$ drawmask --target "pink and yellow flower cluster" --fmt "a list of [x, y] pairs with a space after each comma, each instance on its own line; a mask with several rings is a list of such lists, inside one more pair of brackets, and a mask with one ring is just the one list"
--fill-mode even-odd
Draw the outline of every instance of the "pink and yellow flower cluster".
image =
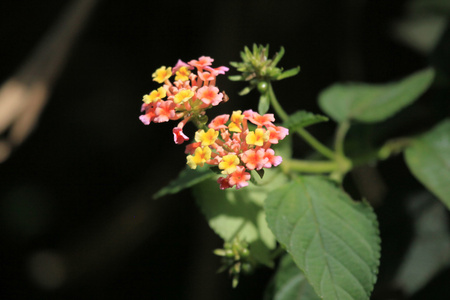
[[[205, 114], [205, 110], [228, 100], [227, 95], [215, 86], [216, 78], [219, 74], [225, 74], [229, 69], [223, 66], [216, 68], [211, 67], [213, 59], [207, 56], [203, 56], [196, 60], [192, 60], [187, 63], [179, 60], [173, 68], [163, 66], [155, 71], [152, 75], [153, 80], [163, 85], [147, 94], [143, 96], [143, 103], [141, 109], [144, 113], [139, 119], [145, 124], [166, 122], [170, 120], [183, 120], [173, 129], [174, 139], [175, 143], [180, 144], [189, 139], [182, 131], [185, 124], [190, 120], [200, 120]], [[168, 79], [174, 77], [172, 82]], [[192, 71], [196, 69], [196, 74]]]
[[[202, 129], [197, 131], [195, 135], [195, 142], [186, 147], [187, 160], [187, 164], [193, 169], [206, 164], [217, 166], [225, 176], [218, 179], [221, 189], [230, 188], [234, 186], [238, 189], [247, 186], [251, 176], [249, 172], [252, 170], [259, 170], [279, 165], [282, 161], [281, 156], [276, 156], [273, 149], [270, 148], [272, 144], [276, 144], [288, 134], [288, 129], [272, 124], [275, 120], [273, 114], [269, 114], [261, 115], [251, 110], [242, 111], [234, 111], [231, 116], [226, 114], [218, 116], [211, 121], [206, 132]], [[256, 126], [255, 130], [250, 130], [248, 121]]]

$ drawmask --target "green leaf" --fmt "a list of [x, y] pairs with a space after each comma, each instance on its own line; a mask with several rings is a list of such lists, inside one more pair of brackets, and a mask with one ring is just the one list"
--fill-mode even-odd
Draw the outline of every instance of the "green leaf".
[[279, 51], [279, 52], [276, 53], [273, 60], [271, 64], [271, 67], [276, 67], [276, 66], [281, 59], [284, 55], [285, 54], [285, 50], [283, 46], [282, 46]]
[[359, 203], [354, 201], [333, 183], [323, 177], [307, 176], [299, 177], [288, 184], [273, 191], [268, 195], [265, 206], [269, 226], [279, 242], [285, 245], [297, 265], [304, 273], [318, 295], [324, 299], [346, 299], [361, 300], [369, 298], [375, 282], [379, 263], [380, 251], [380, 241], [376, 218], [371, 207], [365, 202]]
[[269, 44], [266, 44], [265, 48], [264, 46], [263, 48], [264, 52], [264, 56], [267, 60], [269, 53]]
[[259, 176], [261, 180], [264, 176], [265, 170], [263, 169], [259, 169], [261, 170], [254, 170]]
[[281, 300], [295, 300], [299, 299], [304, 300], [319, 300], [321, 299], [315, 292], [313, 288], [309, 283], [304, 275], [296, 265], [291, 256], [288, 254], [281, 259], [276, 273], [271, 283], [271, 287], [272, 291], [269, 291], [266, 299]]
[[172, 181], [166, 186], [161, 189], [153, 195], [153, 199], [157, 199], [161, 197], [169, 194], [173, 194], [177, 193], [182, 190], [193, 186], [214, 176], [215, 174], [208, 169], [210, 168], [206, 167], [199, 167], [194, 170], [187, 167], [183, 170], [179, 174], [178, 178]]
[[253, 55], [249, 48], [246, 46], [245, 45], [244, 49], [247, 59], [247, 60], [251, 60], [253, 57]]
[[260, 46], [259, 48], [254, 42], [253, 47], [253, 56], [255, 56], [255, 57], [259, 54], [260, 50]]
[[329, 119], [325, 116], [317, 114], [313, 114], [313, 113], [302, 110], [303, 111], [298, 111], [291, 115], [290, 115], [288, 120], [283, 123], [283, 126], [286, 127], [291, 130], [295, 130], [297, 128], [303, 128], [317, 123], [324, 122], [328, 121]]
[[434, 76], [434, 70], [430, 68], [417, 72], [399, 81], [385, 84], [378, 84], [352, 83], [344, 84], [340, 83], [332, 85], [320, 93], [319, 98], [319, 104], [322, 110], [338, 122], [342, 122], [350, 119], [368, 123], [380, 122], [392, 116], [404, 108], [412, 103], [424, 93], [432, 83]]
[[232, 75], [228, 76], [228, 79], [231, 81], [243, 81], [246, 79], [243, 76], [239, 75]]
[[283, 72], [279, 75], [277, 76], [276, 80], [280, 80], [291, 77], [296, 75], [300, 72], [300, 68], [298, 65], [298, 67], [291, 69], [288, 70]]
[[259, 101], [258, 107], [258, 111], [260, 115], [262, 115], [266, 114], [269, 109], [270, 105], [270, 99], [267, 94], [261, 94]]
[[405, 150], [405, 160], [410, 170], [417, 179], [434, 194], [450, 209], [450, 119], [446, 119], [431, 130], [412, 142], [412, 145]]
[[229, 64], [233, 67], [237, 68], [241, 65], [239, 64], [243, 64], [240, 62], [229, 62]]
[[412, 197], [405, 200], [407, 209], [413, 223], [413, 238], [409, 245], [408, 249], [393, 281], [395, 286], [405, 294], [406, 298], [423, 288], [440, 272], [445, 269], [450, 265], [450, 231], [448, 225], [450, 221], [447, 208], [432, 195], [428, 192], [422, 191], [422, 193], [416, 194]]
[[210, 226], [223, 240], [230, 243], [237, 235], [240, 240], [249, 243], [249, 249], [253, 257], [261, 263], [270, 266], [274, 266], [270, 256], [270, 252], [276, 245], [276, 240], [266, 223], [263, 204], [268, 192], [280, 186], [286, 182], [286, 177], [278, 170], [274, 169], [270, 169], [265, 172], [264, 179], [254, 179], [258, 182], [258, 186], [251, 183], [248, 186], [238, 190], [235, 189], [219, 190], [219, 184], [212, 179], [203, 182], [195, 186], [193, 190], [198, 203]]
[[248, 86], [246, 87], [238, 93], [241, 96], [245, 95], [249, 93], [250, 93], [250, 91], [254, 89], [254, 86]]
[[409, 7], [410, 5], [409, 9], [413, 12], [417, 13], [421, 13], [423, 14], [424, 12], [434, 14], [432, 15], [445, 16], [450, 16], [450, 2], [447, 0], [415, 0], [410, 2]]

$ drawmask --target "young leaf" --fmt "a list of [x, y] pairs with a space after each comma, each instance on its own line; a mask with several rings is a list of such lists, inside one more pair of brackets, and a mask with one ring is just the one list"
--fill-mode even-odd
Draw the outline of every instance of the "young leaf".
[[261, 94], [259, 101], [258, 108], [258, 112], [260, 115], [264, 115], [269, 110], [270, 104], [270, 100], [267, 94]]
[[153, 195], [153, 199], [157, 199], [168, 194], [173, 194], [177, 193], [182, 190], [188, 188], [197, 184], [203, 181], [213, 177], [215, 174], [208, 169], [210, 168], [204, 167], [200, 167], [195, 170], [188, 168], [186, 168], [180, 172], [178, 177]]
[[276, 66], [284, 55], [285, 54], [285, 50], [284, 47], [281, 47], [279, 51], [279, 52], [276, 53], [274, 57], [272, 62], [271, 67], [276, 67]]
[[231, 81], [243, 81], [245, 80], [243, 76], [241, 75], [232, 75], [228, 76], [228, 79]]
[[295, 300], [299, 299], [306, 300], [319, 300], [321, 299], [315, 292], [313, 288], [309, 283], [304, 275], [296, 265], [289, 254], [287, 254], [281, 259], [276, 273], [271, 283], [271, 289], [266, 294], [266, 299], [281, 300]]
[[402, 109], [411, 104], [423, 94], [432, 83], [434, 76], [434, 70], [430, 68], [417, 72], [399, 81], [385, 84], [378, 84], [352, 83], [344, 84], [340, 83], [332, 85], [320, 93], [319, 98], [319, 104], [322, 110], [332, 117], [335, 121], [340, 122], [351, 119], [367, 123], [380, 122], [392, 116]]
[[433, 193], [450, 209], [450, 119], [446, 119], [431, 130], [419, 138], [413, 141], [412, 145], [405, 150], [405, 159], [409, 168], [415, 177], [426, 187]]
[[262, 169], [258, 170], [253, 170], [259, 175], [260, 179], [263, 179], [265, 171], [263, 170], [265, 169]]
[[287, 251], [291, 254], [296, 264], [304, 273], [318, 295], [324, 299], [348, 299], [359, 300], [368, 299], [375, 283], [380, 253], [380, 241], [376, 218], [371, 207], [366, 203], [359, 203], [355, 202], [333, 183], [322, 177], [308, 176], [299, 178], [273, 191], [268, 195], [265, 205], [268, 224], [278, 241], [286, 246]]
[[300, 72], [300, 68], [298, 65], [298, 67], [291, 69], [288, 70], [283, 72], [279, 75], [277, 76], [276, 80], [280, 80], [291, 77], [296, 75]]
[[305, 127], [321, 122], [325, 122], [329, 120], [326, 116], [310, 113], [312, 112], [302, 111], [298, 111], [288, 117], [290, 118], [285, 122], [283, 124], [284, 127], [286, 127], [291, 130], [295, 130], [297, 128], [301, 128]]
[[270, 258], [270, 250], [274, 248], [276, 244], [275, 238], [267, 225], [263, 208], [263, 204], [268, 192], [280, 186], [286, 182], [286, 177], [277, 170], [267, 170], [264, 179], [260, 180], [257, 186], [251, 183], [246, 187], [238, 190], [234, 189], [220, 190], [218, 184], [212, 179], [203, 182], [195, 186], [193, 190], [198, 203], [210, 226], [221, 238], [228, 242], [233, 240], [237, 235], [241, 241], [249, 242], [249, 248], [251, 253], [259, 262], [269, 266], [274, 266]]
[[238, 93], [241, 96], [248, 94], [251, 90], [253, 90], [254, 87], [252, 86], [248, 86], [246, 87]]

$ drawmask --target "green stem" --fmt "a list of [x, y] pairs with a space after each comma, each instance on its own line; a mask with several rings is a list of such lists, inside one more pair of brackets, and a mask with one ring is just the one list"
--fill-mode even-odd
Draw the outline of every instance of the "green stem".
[[344, 150], [344, 140], [347, 133], [350, 127], [350, 121], [347, 120], [340, 123], [339, 122], [338, 128], [336, 133], [335, 144], [336, 155], [341, 157], [345, 157]]
[[[329, 148], [324, 145], [303, 128], [297, 128], [296, 131], [308, 144], [325, 157], [331, 159], [335, 159], [335, 153]], [[270, 101], [272, 106], [275, 111], [280, 117], [284, 122], [288, 120], [289, 116], [284, 110], [281, 106], [276, 97], [271, 84], [269, 81], [268, 85], [268, 89]]]
[[334, 159], [335, 157], [335, 153], [329, 148], [324, 145], [315, 138], [307, 131], [303, 128], [297, 128], [296, 131], [308, 144], [324, 156], [330, 159]]
[[271, 254], [270, 256], [271, 260], [275, 260], [276, 259], [280, 256], [286, 252], [286, 249], [282, 248], [284, 247], [278, 246]]
[[270, 81], [269, 80], [268, 85], [269, 96], [271, 104], [275, 111], [280, 117], [283, 121], [284, 122], [286, 122], [289, 118], [289, 116], [284, 110], [281, 106], [276, 97], [274, 92]]
[[391, 156], [397, 154], [401, 152], [410, 145], [412, 138], [397, 138], [395, 139], [389, 140], [382, 146], [378, 149], [368, 153], [364, 154], [363, 155], [352, 159], [353, 166], [359, 166], [363, 165], [379, 160], [386, 160]]
[[338, 170], [338, 164], [334, 161], [315, 161], [305, 160], [291, 159], [289, 160], [284, 160], [282, 166], [285, 171], [295, 171], [309, 173], [329, 173]]

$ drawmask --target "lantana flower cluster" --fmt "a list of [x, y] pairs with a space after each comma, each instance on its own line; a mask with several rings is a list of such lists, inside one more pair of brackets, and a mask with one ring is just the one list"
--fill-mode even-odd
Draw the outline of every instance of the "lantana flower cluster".
[[[173, 130], [174, 140], [176, 144], [180, 144], [190, 139], [181, 131], [185, 125], [189, 120], [205, 124], [206, 122], [205, 110], [228, 100], [227, 95], [215, 86], [216, 78], [219, 74], [225, 74], [229, 69], [223, 66], [216, 68], [211, 67], [212, 63], [215, 60], [207, 56], [203, 56], [196, 60], [192, 60], [187, 63], [179, 60], [173, 68], [164, 66], [158, 69], [152, 74], [153, 80], [163, 85], [148, 94], [143, 96], [143, 103], [141, 109], [144, 114], [140, 116], [140, 119], [146, 126], [152, 122], [157, 123], [166, 122], [170, 120], [182, 120]], [[194, 68], [197, 71], [195, 75]], [[172, 83], [169, 79], [173, 79]]]
[[[207, 132], [203, 129], [197, 131], [195, 135], [195, 142], [186, 147], [187, 160], [187, 164], [193, 169], [206, 164], [217, 166], [225, 177], [219, 177], [218, 181], [221, 189], [226, 189], [234, 186], [238, 189], [247, 186], [251, 177], [250, 170], [259, 170], [279, 165], [282, 161], [281, 156], [276, 156], [274, 150], [270, 148], [272, 144], [276, 144], [288, 134], [288, 129], [280, 126], [276, 126], [271, 122], [275, 121], [273, 114], [269, 114], [261, 115], [251, 110], [242, 111], [234, 111], [231, 116], [227, 114], [217, 116], [209, 123]], [[250, 130], [248, 121], [256, 126], [255, 130]]]

